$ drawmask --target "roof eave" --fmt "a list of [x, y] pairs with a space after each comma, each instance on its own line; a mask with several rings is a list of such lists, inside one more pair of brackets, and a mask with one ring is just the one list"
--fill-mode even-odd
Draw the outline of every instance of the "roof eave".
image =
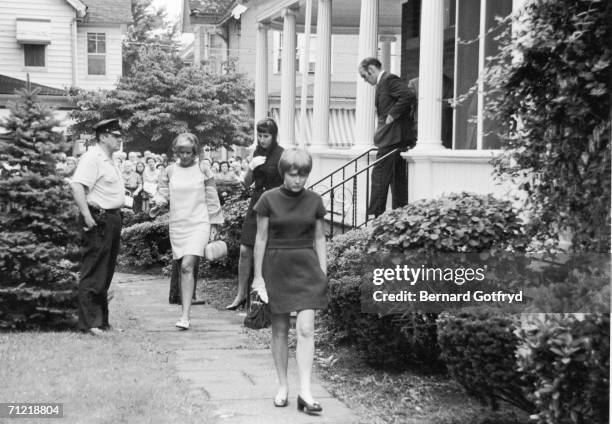
[[77, 18], [81, 18], [81, 19], [85, 17], [87, 13], [87, 5], [86, 5], [79, 0], [66, 0], [67, 4], [68, 3], [76, 10], [77, 14]]

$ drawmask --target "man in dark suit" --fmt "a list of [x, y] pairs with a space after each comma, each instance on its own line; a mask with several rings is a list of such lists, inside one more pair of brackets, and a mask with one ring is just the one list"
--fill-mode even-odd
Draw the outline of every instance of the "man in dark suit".
[[370, 84], [376, 86], [375, 104], [377, 112], [378, 124], [374, 139], [374, 143], [378, 150], [376, 157], [377, 160], [394, 150], [399, 149], [375, 166], [372, 173], [371, 198], [368, 208], [368, 215], [378, 216], [385, 212], [388, 192], [390, 185], [392, 193], [392, 208], [397, 208], [406, 205], [408, 200], [406, 163], [399, 153], [415, 146], [416, 140], [412, 118], [413, 110], [416, 106], [416, 97], [414, 92], [397, 76], [382, 69], [381, 61], [373, 57], [368, 57], [361, 61], [358, 71], [361, 77]]

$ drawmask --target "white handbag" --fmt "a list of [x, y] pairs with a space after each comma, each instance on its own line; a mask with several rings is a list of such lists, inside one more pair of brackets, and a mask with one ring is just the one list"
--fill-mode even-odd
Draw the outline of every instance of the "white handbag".
[[134, 203], [134, 199], [131, 193], [126, 191], [125, 194], [124, 207], [132, 209]]
[[219, 260], [227, 256], [227, 246], [225, 242], [221, 240], [216, 240], [210, 242], [206, 245], [204, 250], [205, 258], [209, 261], [214, 261]]

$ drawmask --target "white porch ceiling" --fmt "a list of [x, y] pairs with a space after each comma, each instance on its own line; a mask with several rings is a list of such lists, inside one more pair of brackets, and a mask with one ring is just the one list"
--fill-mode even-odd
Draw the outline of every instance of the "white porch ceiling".
[[[332, 32], [338, 34], [358, 34], [359, 28], [361, 1], [357, 0], [332, 0]], [[303, 32], [305, 19], [306, 0], [300, 0], [292, 1], [286, 0], [271, 3], [276, 3], [279, 7], [268, 7], [258, 17], [259, 20], [269, 22], [274, 29], [282, 29], [283, 22], [282, 11], [286, 6], [290, 7], [296, 11], [296, 22], [298, 32]], [[397, 34], [401, 32], [401, 18], [402, 0], [379, 0], [379, 34]], [[312, 0], [313, 9], [312, 18], [312, 33], [316, 33], [317, 15], [317, 0]]]

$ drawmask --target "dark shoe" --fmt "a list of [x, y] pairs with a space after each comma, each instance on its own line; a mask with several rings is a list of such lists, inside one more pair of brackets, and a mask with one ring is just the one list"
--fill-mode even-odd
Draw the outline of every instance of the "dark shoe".
[[297, 400], [297, 407], [298, 411], [304, 412], [308, 414], [314, 414], [322, 412], [322, 408], [318, 402], [314, 402], [310, 404], [306, 402], [298, 395]]
[[226, 306], [225, 309], [228, 310], [235, 310], [245, 305], [247, 300], [246, 297], [243, 300], [238, 303], [233, 302], [232, 304]]

